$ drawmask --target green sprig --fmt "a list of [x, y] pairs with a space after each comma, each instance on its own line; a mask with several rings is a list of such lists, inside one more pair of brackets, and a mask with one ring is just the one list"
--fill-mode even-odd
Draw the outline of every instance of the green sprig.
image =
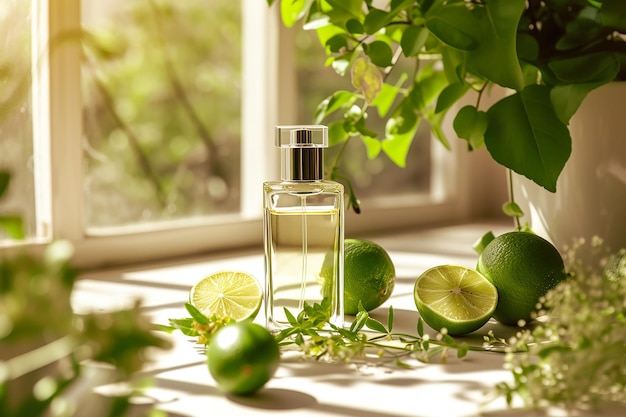
[[[274, 335], [282, 351], [299, 351], [303, 357], [325, 362], [347, 362], [364, 364], [371, 361], [386, 364], [391, 363], [404, 368], [413, 367], [406, 360], [414, 359], [420, 362], [431, 362], [436, 359], [442, 362], [446, 361], [451, 351], [456, 353], [456, 358], [464, 358], [470, 350], [483, 351], [492, 351], [489, 346], [477, 347], [455, 341], [444, 329], [434, 337], [424, 332], [424, 323], [420, 316], [417, 321], [416, 334], [393, 333], [394, 313], [393, 306], [389, 306], [386, 325], [374, 318], [359, 304], [359, 311], [348, 329], [332, 323], [330, 312], [330, 299], [325, 298], [319, 303], [310, 304], [305, 303], [303, 309], [296, 315], [287, 309], [284, 310], [289, 325]], [[231, 319], [214, 316], [208, 317], [187, 302], [185, 306], [191, 317], [173, 319], [169, 319], [169, 325], [160, 326], [161, 330], [169, 332], [178, 330], [187, 336], [197, 338], [197, 343], [206, 345], [210, 344], [211, 338], [219, 329], [235, 322]]]
[[372, 317], [361, 306], [354, 320], [348, 329], [337, 326], [330, 321], [330, 314], [324, 300], [321, 304], [306, 305], [297, 318], [286, 310], [290, 326], [279, 332], [276, 337], [283, 349], [296, 348], [304, 357], [333, 362], [339, 361], [350, 362], [364, 362], [371, 358], [376, 358], [378, 362], [391, 362], [400, 367], [412, 367], [405, 359], [415, 359], [421, 362], [430, 362], [436, 358], [445, 363], [450, 351], [455, 351], [458, 358], [464, 358], [470, 350], [488, 350], [482, 347], [471, 347], [466, 343], [458, 343], [444, 331], [432, 338], [424, 332], [424, 324], [420, 317], [417, 321], [417, 334], [393, 333], [393, 307], [389, 306], [386, 326], [380, 321]]

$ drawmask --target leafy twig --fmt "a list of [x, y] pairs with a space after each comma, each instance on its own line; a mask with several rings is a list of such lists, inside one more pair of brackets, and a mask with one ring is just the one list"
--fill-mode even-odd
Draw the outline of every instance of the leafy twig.
[[368, 354], [374, 353], [381, 360], [391, 360], [397, 365], [403, 367], [411, 366], [402, 360], [410, 357], [421, 362], [429, 362], [437, 356], [442, 362], [447, 359], [449, 351], [456, 351], [457, 358], [463, 358], [471, 348], [465, 343], [458, 343], [444, 332], [439, 334], [433, 339], [425, 333], [422, 318], [417, 318], [417, 335], [412, 335], [393, 332], [393, 306], [388, 309], [387, 326], [372, 317], [361, 308], [351, 326], [347, 329], [336, 326], [330, 322], [329, 310], [325, 299], [321, 304], [306, 305], [296, 318], [285, 309], [290, 327], [281, 331], [276, 337], [282, 347], [296, 346], [305, 357], [328, 361], [353, 361], [366, 359]]
[[[318, 361], [337, 362], [366, 363], [375, 358], [378, 363], [391, 363], [401, 367], [412, 367], [406, 360], [413, 359], [422, 362], [430, 362], [435, 358], [444, 363], [451, 352], [455, 352], [457, 358], [464, 358], [469, 351], [496, 351], [492, 345], [470, 346], [464, 342], [459, 343], [444, 331], [432, 338], [424, 330], [424, 324], [421, 318], [417, 319], [416, 334], [393, 332], [393, 307], [389, 306], [386, 325], [371, 316], [361, 307], [349, 328], [344, 328], [332, 323], [330, 319], [329, 299], [325, 299], [320, 303], [308, 304], [296, 315], [285, 308], [285, 312], [289, 325], [275, 335], [282, 351], [299, 351], [303, 357]], [[207, 317], [187, 302], [185, 306], [191, 317], [180, 319], [169, 319], [170, 325], [160, 327], [166, 331], [179, 330], [189, 337], [197, 337], [197, 343], [209, 345], [213, 333], [234, 321], [216, 317]], [[494, 341], [505, 343], [493, 337]]]

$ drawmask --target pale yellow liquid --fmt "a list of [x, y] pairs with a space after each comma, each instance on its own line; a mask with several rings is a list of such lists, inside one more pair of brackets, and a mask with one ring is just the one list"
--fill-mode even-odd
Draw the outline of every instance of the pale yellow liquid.
[[[337, 295], [336, 290], [338, 245], [340, 244], [340, 211], [335, 207], [317, 207], [307, 208], [305, 212], [302, 207], [289, 207], [291, 208], [268, 209], [266, 213], [268, 224], [270, 260], [268, 264], [270, 281], [267, 303], [268, 324], [278, 329], [288, 323], [284, 310], [285, 306], [295, 317], [302, 310], [305, 301], [310, 305], [321, 302], [325, 293], [332, 299], [331, 312], [336, 309]], [[332, 272], [329, 277], [319, 276], [326, 258], [326, 269], [331, 268]], [[324, 282], [328, 278], [333, 282]]]

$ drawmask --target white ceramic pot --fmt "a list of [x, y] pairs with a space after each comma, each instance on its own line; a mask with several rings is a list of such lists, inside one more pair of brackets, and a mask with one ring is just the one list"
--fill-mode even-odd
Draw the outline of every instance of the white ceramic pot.
[[583, 238], [588, 242], [595, 236], [601, 237], [609, 247], [615, 250], [626, 246], [626, 82], [614, 82], [601, 87], [590, 93], [570, 122], [570, 130], [572, 138], [572, 154], [558, 180], [556, 193], [551, 193], [527, 179], [516, 174], [514, 186], [516, 200], [525, 212], [526, 217], [534, 231], [550, 240], [560, 249], [572, 243], [574, 239]]

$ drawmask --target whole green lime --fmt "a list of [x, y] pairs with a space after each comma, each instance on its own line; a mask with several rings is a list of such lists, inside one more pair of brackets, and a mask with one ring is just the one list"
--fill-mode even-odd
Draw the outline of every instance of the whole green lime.
[[370, 241], [357, 239], [346, 239], [344, 243], [344, 310], [346, 314], [354, 315], [358, 313], [359, 301], [367, 312], [381, 306], [392, 294], [395, 284], [395, 267], [387, 251], [376, 243]]
[[228, 325], [219, 330], [213, 337], [206, 351], [208, 368], [220, 389], [226, 392], [237, 395], [249, 395], [259, 390], [272, 378], [278, 366], [280, 354], [278, 345], [275, 339], [267, 329], [253, 322], [244, 321]]
[[498, 303], [493, 316], [498, 321], [507, 325], [514, 325], [531, 321], [540, 299], [544, 295], [566, 277], [563, 260], [559, 252], [551, 243], [539, 236], [529, 232], [515, 231], [498, 236], [488, 244], [480, 255], [478, 261], [477, 270], [493, 283], [498, 292]]

